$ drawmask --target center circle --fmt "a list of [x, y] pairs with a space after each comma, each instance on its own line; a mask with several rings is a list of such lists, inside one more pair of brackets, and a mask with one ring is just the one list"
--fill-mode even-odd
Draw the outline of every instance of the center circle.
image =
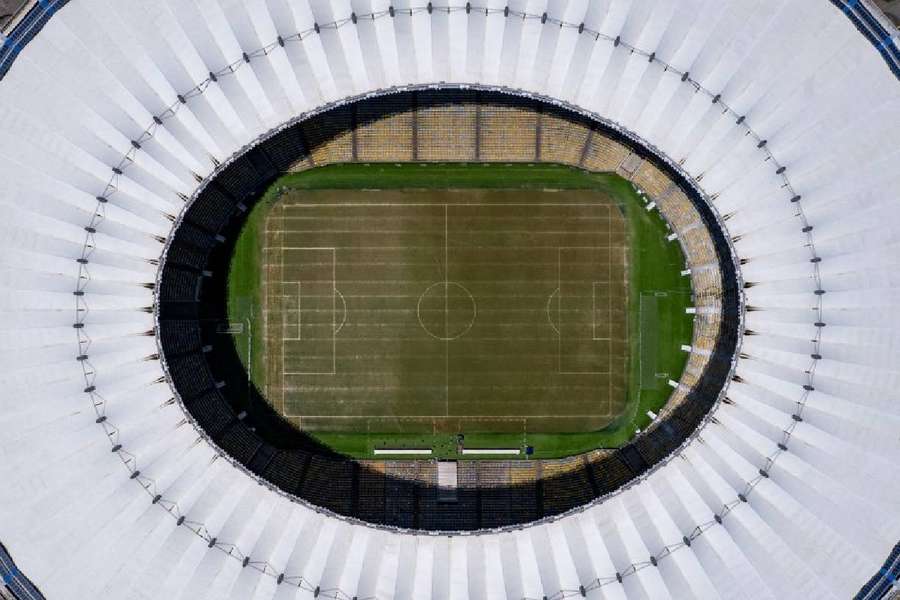
[[460, 338], [470, 330], [476, 320], [477, 310], [475, 299], [466, 287], [458, 283], [451, 282], [437, 282], [428, 287], [419, 297], [417, 305], [417, 315], [420, 326], [431, 336], [440, 340], [454, 340]]

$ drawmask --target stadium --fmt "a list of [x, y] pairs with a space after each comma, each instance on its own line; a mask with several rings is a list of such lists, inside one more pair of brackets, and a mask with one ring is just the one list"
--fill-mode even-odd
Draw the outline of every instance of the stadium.
[[0, 79], [2, 392], [0, 418], [0, 599], [111, 598], [556, 599], [571, 598], [900, 598], [900, 320], [897, 316], [900, 155], [900, 38], [890, 0], [508, 0], [420, 2], [414, 0], [19, 0], [3, 3]]

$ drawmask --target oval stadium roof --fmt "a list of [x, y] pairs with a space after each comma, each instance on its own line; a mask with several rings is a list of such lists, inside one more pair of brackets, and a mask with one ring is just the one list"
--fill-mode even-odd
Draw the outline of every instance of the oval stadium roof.
[[[866, 1], [628, 0], [446, 0], [195, 0], [39, 0], [7, 35], [0, 56], [0, 300], [0, 573], [7, 590], [23, 598], [519, 598], [879, 598], [897, 580], [900, 531], [900, 275], [900, 63], [895, 30]], [[559, 100], [603, 120], [658, 151], [695, 182], [721, 217], [743, 266], [745, 333], [728, 394], [694, 440], [673, 459], [620, 492], [579, 512], [511, 530], [451, 536], [371, 527], [311, 508], [263, 484], [224, 458], [187, 420], [163, 373], [154, 336], [153, 289], [162, 244], [185, 203], [218, 166], [293, 118], [369, 93], [426, 85], [475, 85]]]

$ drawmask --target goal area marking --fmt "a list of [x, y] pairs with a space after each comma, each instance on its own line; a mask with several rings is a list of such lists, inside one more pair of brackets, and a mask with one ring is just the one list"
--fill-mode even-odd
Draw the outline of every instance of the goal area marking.
[[[567, 280], [563, 278], [564, 266], [575, 264], [579, 261], [564, 261], [563, 256], [566, 252], [575, 254], [589, 252], [595, 252], [605, 248], [594, 246], [569, 246], [557, 248], [557, 259], [558, 274], [557, 287], [555, 291], [557, 308], [557, 323], [553, 328], [557, 333], [559, 342], [557, 354], [558, 373], [564, 375], [610, 375], [612, 371], [611, 336], [597, 336], [597, 297], [596, 293], [598, 284], [609, 285], [609, 279], [576, 281], [583, 286], [590, 284], [591, 290], [590, 323], [584, 323], [585, 328], [590, 328], [590, 337], [585, 336], [583, 340], [576, 339], [575, 343], [584, 341], [597, 342], [607, 342], [604, 349], [596, 348], [592, 350], [597, 353], [596, 359], [605, 354], [607, 361], [606, 370], [572, 367], [566, 366], [564, 346], [572, 342], [564, 333], [567, 329], [563, 315], [572, 312], [579, 312], [578, 308], [572, 309], [564, 308], [563, 303], [571, 298], [579, 299], [579, 295], [565, 294]], [[612, 322], [612, 302], [607, 299], [608, 323]], [[579, 345], [580, 355], [584, 355], [584, 349]], [[592, 267], [594, 262], [588, 262]], [[606, 267], [610, 266], [607, 261]]]

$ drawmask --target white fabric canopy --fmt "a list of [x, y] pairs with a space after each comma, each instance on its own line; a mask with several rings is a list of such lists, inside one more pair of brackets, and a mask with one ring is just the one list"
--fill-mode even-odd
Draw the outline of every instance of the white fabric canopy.
[[[20, 55], [0, 86], [0, 384], [0, 537], [20, 567], [50, 599], [113, 598], [532, 598], [586, 595], [590, 598], [847, 598], [875, 572], [900, 536], [900, 276], [900, 86], [876, 50], [830, 2], [758, 0], [509, 0], [464, 3], [373, 0], [74, 0], [58, 12]], [[645, 139], [694, 178], [725, 220], [744, 268], [748, 330], [728, 399], [682, 455], [627, 489], [579, 513], [514, 531], [451, 537], [371, 528], [323, 514], [264, 487], [222, 458], [186, 421], [155, 359], [150, 307], [160, 245], [197, 181], [257, 137], [322, 104], [398, 85], [442, 83], [502, 86], [569, 102]], [[112, 181], [115, 191], [93, 236], [89, 265], [80, 264], [87, 226]], [[80, 353], [75, 321], [89, 339], [89, 361], [76, 361]], [[107, 420], [98, 424], [93, 402], [101, 402]]]

